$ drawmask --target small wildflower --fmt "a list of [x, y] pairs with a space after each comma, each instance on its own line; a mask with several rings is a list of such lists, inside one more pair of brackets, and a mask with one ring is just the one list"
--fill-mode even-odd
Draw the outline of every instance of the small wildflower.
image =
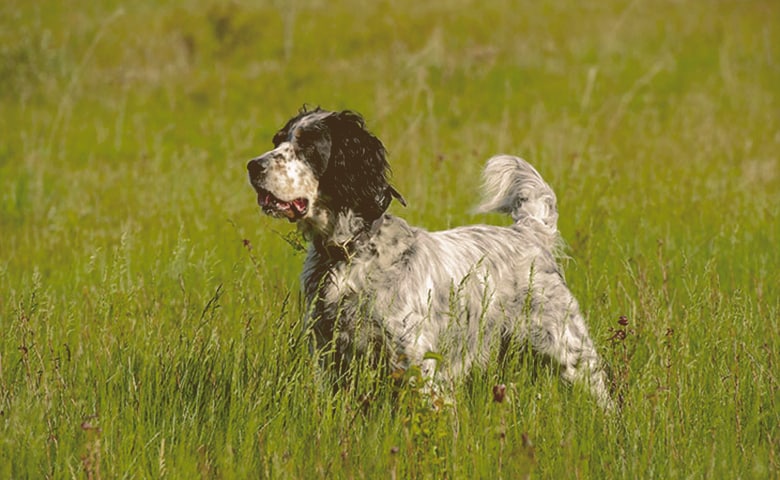
[[505, 397], [506, 393], [506, 384], [500, 384], [494, 386], [492, 390], [493, 394], [493, 398], [494, 402], [498, 403], [502, 403]]
[[616, 330], [610, 340], [617, 341], [622, 341], [626, 339], [627, 335], [626, 331], [621, 329], [620, 330]]

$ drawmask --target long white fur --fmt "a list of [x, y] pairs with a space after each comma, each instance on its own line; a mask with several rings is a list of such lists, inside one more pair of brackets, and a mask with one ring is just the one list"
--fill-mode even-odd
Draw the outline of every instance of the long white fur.
[[[477, 225], [433, 233], [407, 224], [403, 219], [386, 214], [375, 232], [355, 246], [348, 260], [335, 260], [320, 248], [310, 246], [301, 279], [310, 311], [309, 324], [322, 346], [330, 345], [346, 360], [381, 345], [394, 367], [403, 368], [419, 364], [424, 374], [439, 382], [454, 381], [472, 368], [488, 361], [491, 347], [499, 341], [525, 345], [559, 365], [563, 380], [584, 382], [602, 407], [612, 408], [605, 370], [594, 346], [578, 304], [567, 287], [556, 259], [558, 242], [556, 195], [532, 166], [518, 157], [503, 155], [490, 158], [484, 171], [485, 200], [479, 210], [510, 214], [514, 223], [505, 227]], [[326, 243], [338, 244], [361, 233], [348, 231], [358, 224], [346, 213], [333, 214], [345, 217], [332, 222], [333, 231], [323, 233]], [[425, 356], [434, 351], [441, 362]]]

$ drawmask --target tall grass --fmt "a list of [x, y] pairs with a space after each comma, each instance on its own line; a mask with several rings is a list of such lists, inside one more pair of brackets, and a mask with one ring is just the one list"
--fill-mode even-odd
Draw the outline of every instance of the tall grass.
[[[777, 478], [780, 464], [779, 321], [780, 89], [780, 8], [773, 1], [541, 2], [316, 2], [141, 2], [5, 2], [0, 13], [0, 477], [346, 478]], [[519, 154], [535, 164], [559, 195], [561, 230], [568, 243], [567, 280], [584, 308], [601, 353], [610, 365], [623, 409], [613, 417], [602, 414], [584, 390], [566, 387], [548, 367], [520, 355], [505, 367], [476, 372], [453, 389], [451, 402], [435, 410], [415, 383], [399, 384], [369, 368], [355, 367], [352, 388], [334, 392], [308, 350], [297, 280], [303, 257], [287, 240], [291, 227], [260, 215], [245, 179], [245, 160], [269, 148], [271, 134], [304, 103], [359, 110], [390, 151], [394, 183], [410, 203], [392, 211], [430, 230], [477, 222], [505, 224], [506, 218], [470, 214], [479, 194], [477, 176], [486, 158], [500, 152]], [[507, 393], [494, 399], [493, 388], [503, 383]]]

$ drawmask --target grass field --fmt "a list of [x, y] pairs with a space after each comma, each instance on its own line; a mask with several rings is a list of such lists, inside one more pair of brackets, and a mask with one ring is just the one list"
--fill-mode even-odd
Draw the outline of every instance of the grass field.
[[[403, 1], [127, 2], [5, 0], [0, 12], [0, 478], [692, 478], [780, 478], [780, 155], [780, 4], [772, 0], [542, 1]], [[475, 215], [481, 166], [499, 151], [521, 155], [535, 165], [558, 193], [561, 231], [568, 244], [567, 281], [584, 308], [600, 351], [610, 365], [623, 409], [606, 417], [584, 391], [561, 384], [555, 373], [520, 356], [510, 369], [476, 372], [453, 392], [453, 404], [434, 411], [413, 386], [395, 388], [377, 372], [361, 371], [350, 390], [330, 391], [303, 335], [297, 277], [304, 257], [284, 240], [293, 227], [261, 215], [245, 176], [245, 160], [268, 149], [273, 132], [303, 104], [359, 110], [390, 151], [394, 183], [410, 203], [391, 210], [431, 230], [478, 222], [506, 224], [505, 217]], [[492, 387], [507, 383], [506, 401], [493, 402]]]

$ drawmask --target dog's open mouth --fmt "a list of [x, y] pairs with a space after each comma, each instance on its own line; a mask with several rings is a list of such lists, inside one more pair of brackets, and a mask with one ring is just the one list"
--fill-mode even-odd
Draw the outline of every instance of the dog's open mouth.
[[268, 191], [261, 189], [257, 189], [258, 194], [257, 199], [258, 204], [267, 215], [278, 217], [285, 217], [291, 222], [296, 221], [305, 216], [308, 210], [309, 201], [304, 198], [297, 198], [290, 201], [284, 201], [276, 197]]

